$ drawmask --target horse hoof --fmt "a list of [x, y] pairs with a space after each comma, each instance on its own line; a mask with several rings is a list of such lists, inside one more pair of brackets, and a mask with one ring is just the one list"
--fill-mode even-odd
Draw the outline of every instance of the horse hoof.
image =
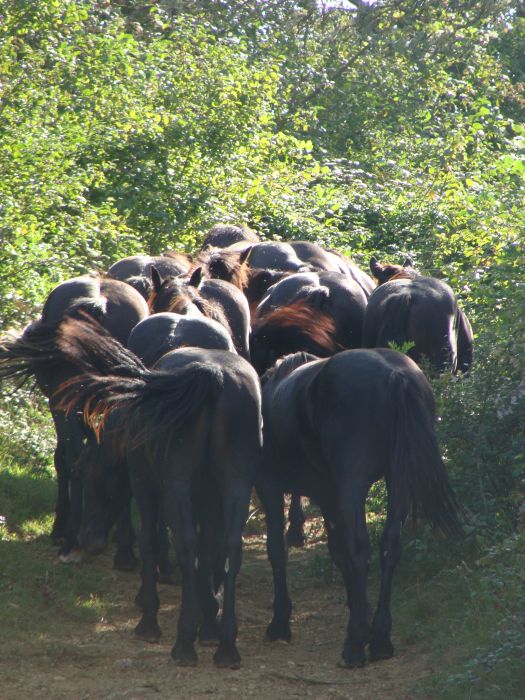
[[197, 665], [198, 661], [198, 657], [192, 645], [184, 647], [177, 642], [172, 649], [171, 656], [177, 666], [186, 667], [193, 667]]
[[58, 546], [62, 545], [64, 541], [64, 536], [62, 533], [58, 532], [51, 532], [50, 537], [52, 544]]
[[159, 573], [158, 578], [158, 582], [159, 584], [170, 585], [177, 585], [177, 581], [175, 575], [172, 573]]
[[359, 668], [366, 666], [367, 660], [364, 648], [358, 650], [354, 648], [352, 649], [343, 649], [342, 656], [339, 662], [339, 667], [348, 669]]
[[238, 670], [240, 667], [240, 656], [234, 644], [233, 647], [225, 649], [220, 645], [214, 655], [214, 664], [219, 668], [229, 668], [233, 670]]
[[291, 640], [291, 632], [290, 627], [288, 623], [277, 623], [272, 621], [268, 627], [266, 633], [266, 639], [272, 642], [280, 640], [289, 643]]
[[286, 534], [286, 540], [289, 547], [300, 548], [304, 547], [305, 543], [305, 538], [302, 532], [299, 532], [288, 530]]
[[385, 660], [392, 658], [394, 654], [394, 649], [393, 645], [389, 642], [381, 645], [379, 644], [375, 644], [372, 642], [369, 649], [369, 662], [375, 662]]
[[199, 630], [198, 635], [199, 644], [202, 646], [212, 647], [213, 646], [218, 646], [219, 642], [219, 635], [218, 624], [212, 624], [202, 625]]
[[159, 643], [161, 635], [160, 627], [156, 623], [152, 624], [146, 624], [142, 619], [135, 628], [135, 635], [143, 641], [150, 643]]
[[83, 558], [82, 550], [77, 549], [73, 549], [66, 553], [59, 553], [59, 559], [62, 563], [69, 564], [76, 564], [81, 562]]
[[132, 552], [128, 553], [116, 552], [113, 559], [113, 568], [120, 571], [127, 572], [135, 571], [138, 566], [138, 560]]

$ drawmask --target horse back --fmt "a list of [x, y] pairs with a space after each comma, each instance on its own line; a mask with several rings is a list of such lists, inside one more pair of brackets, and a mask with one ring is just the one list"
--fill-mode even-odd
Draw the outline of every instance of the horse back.
[[148, 307], [143, 297], [132, 287], [122, 281], [106, 279], [101, 282], [100, 290], [101, 294], [106, 300], [106, 312], [101, 322], [111, 335], [124, 345], [126, 344], [130, 333], [134, 326], [149, 315]]
[[84, 302], [100, 299], [100, 279], [87, 276], [81, 276], [62, 282], [53, 289], [48, 296], [44, 304], [41, 317], [42, 322], [49, 326], [56, 327], [67, 314], [77, 305]]

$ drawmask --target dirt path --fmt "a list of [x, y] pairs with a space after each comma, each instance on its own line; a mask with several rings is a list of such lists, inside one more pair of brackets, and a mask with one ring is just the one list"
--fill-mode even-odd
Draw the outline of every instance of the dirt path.
[[170, 659], [170, 650], [174, 642], [180, 589], [176, 586], [160, 586], [161, 609], [159, 619], [163, 634], [160, 645], [148, 645], [134, 638], [133, 628], [139, 618], [132, 602], [137, 584], [137, 576], [113, 572], [113, 579], [119, 604], [97, 624], [76, 625], [74, 633], [62, 639], [34, 638], [15, 655], [0, 658], [0, 700], [45, 699], [53, 700], [129, 700], [183, 698], [255, 698], [265, 700], [312, 697], [316, 698], [366, 700], [407, 700], [411, 698], [410, 689], [416, 680], [432, 672], [433, 659], [397, 640], [396, 657], [391, 660], [351, 671], [338, 668], [347, 616], [342, 585], [322, 582], [318, 569], [325, 556], [324, 544], [316, 542], [301, 550], [292, 550], [290, 558], [290, 586], [294, 607], [292, 644], [264, 642], [264, 632], [271, 615], [271, 576], [262, 537], [252, 536], [246, 538], [244, 560], [238, 585], [239, 650], [243, 659], [240, 671], [216, 670], [212, 660], [213, 649], [200, 647], [198, 668], [177, 668]]

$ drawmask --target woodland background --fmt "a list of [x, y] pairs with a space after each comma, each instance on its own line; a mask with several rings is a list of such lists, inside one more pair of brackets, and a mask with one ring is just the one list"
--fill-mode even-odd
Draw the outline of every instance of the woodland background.
[[[43, 300], [55, 284], [73, 275], [106, 268], [120, 257], [140, 252], [195, 251], [213, 223], [245, 223], [267, 239], [308, 239], [348, 254], [366, 269], [371, 254], [395, 263], [410, 255], [419, 271], [444, 279], [453, 287], [472, 323], [476, 337], [475, 366], [469, 378], [434, 380], [440, 415], [440, 435], [449, 472], [467, 515], [467, 537], [463, 544], [443, 547], [427, 533], [406, 541], [407, 555], [432, 570], [465, 565], [469, 571], [470, 603], [487, 622], [484, 636], [467, 644], [460, 665], [443, 680], [443, 689], [476, 685], [476, 698], [481, 692], [511, 692], [525, 654], [524, 544], [525, 494], [525, 5], [511, 0], [384, 0], [369, 4], [307, 0], [169, 0], [149, 3], [138, 1], [0, 0], [0, 331], [21, 327], [38, 315]], [[37, 509], [43, 484], [52, 479], [52, 439], [47, 414], [38, 397], [25, 393], [14, 396], [4, 386], [0, 414], [0, 533], [6, 542], [34, 537], [48, 526], [53, 503]], [[381, 512], [380, 489], [370, 505]], [[0, 594], [15, 575], [9, 567]]]

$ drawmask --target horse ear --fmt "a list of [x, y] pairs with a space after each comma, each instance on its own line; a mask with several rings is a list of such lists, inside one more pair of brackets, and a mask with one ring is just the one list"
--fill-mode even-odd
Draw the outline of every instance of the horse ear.
[[403, 263], [403, 268], [411, 268], [413, 267], [413, 263], [411, 258], [408, 255]]
[[197, 288], [200, 284], [202, 280], [203, 276], [203, 271], [202, 267], [197, 267], [193, 272], [189, 280], [188, 285], [192, 286]]
[[372, 256], [369, 263], [370, 269], [373, 275], [378, 279], [380, 279], [381, 275], [384, 270], [384, 267], [380, 264], [375, 256]]
[[151, 266], [151, 276], [153, 285], [153, 289], [156, 293], [157, 292], [159, 291], [161, 286], [162, 286], [163, 280], [158, 270], [155, 266]]
[[239, 260], [240, 264], [245, 264], [243, 263], [249, 264], [249, 260], [251, 256], [251, 254], [253, 250], [253, 246], [249, 246], [249, 247], [242, 251], [239, 257]]

